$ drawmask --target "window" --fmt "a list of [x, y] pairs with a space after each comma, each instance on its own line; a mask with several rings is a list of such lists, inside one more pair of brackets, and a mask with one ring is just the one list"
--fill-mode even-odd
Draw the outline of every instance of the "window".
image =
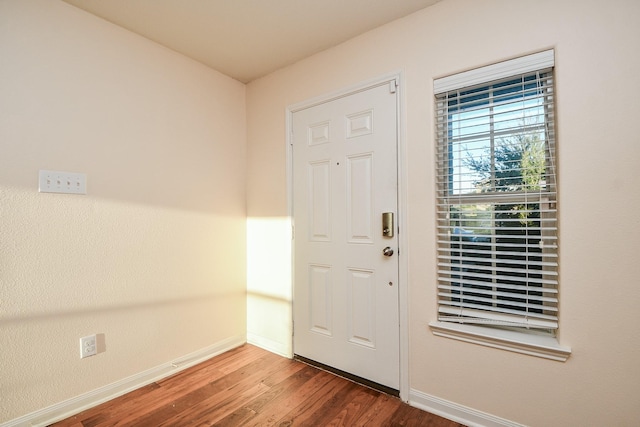
[[436, 118], [437, 174], [438, 309], [438, 321], [542, 333], [553, 336], [558, 326], [558, 267], [556, 179], [554, 116], [553, 51], [548, 51], [434, 81]]

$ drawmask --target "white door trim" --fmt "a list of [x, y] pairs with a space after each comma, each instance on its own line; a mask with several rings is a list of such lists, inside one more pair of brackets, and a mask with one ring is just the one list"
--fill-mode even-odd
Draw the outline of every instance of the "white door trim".
[[[404, 81], [402, 72], [396, 72], [372, 79], [323, 95], [288, 106], [285, 113], [286, 123], [287, 187], [287, 209], [290, 220], [293, 224], [293, 173], [292, 132], [293, 114], [297, 111], [343, 97], [383, 84], [395, 81], [397, 85], [397, 148], [398, 194], [399, 260], [399, 319], [400, 363], [399, 370], [400, 386], [399, 391], [401, 400], [408, 402], [410, 397], [409, 380], [409, 336], [408, 313], [408, 239], [406, 191], [407, 185], [406, 166], [406, 153], [404, 141], [405, 130], [404, 107]], [[290, 252], [292, 256], [291, 265], [291, 291], [293, 296], [294, 274], [294, 254], [293, 241], [290, 241]], [[290, 342], [293, 349], [293, 335]]]

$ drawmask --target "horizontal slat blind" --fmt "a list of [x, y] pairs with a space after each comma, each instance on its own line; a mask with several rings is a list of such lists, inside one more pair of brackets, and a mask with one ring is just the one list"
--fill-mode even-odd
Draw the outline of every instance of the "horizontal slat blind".
[[[553, 83], [553, 53], [537, 57], [547, 68], [530, 70], [517, 75], [504, 76], [505, 63], [501, 64], [499, 79], [463, 87], [452, 87], [452, 82], [465, 80], [452, 78], [436, 96], [437, 178], [438, 305], [440, 321], [500, 326], [553, 331], [558, 327], [558, 269], [557, 214]], [[484, 69], [482, 76], [490, 76], [490, 72]]]

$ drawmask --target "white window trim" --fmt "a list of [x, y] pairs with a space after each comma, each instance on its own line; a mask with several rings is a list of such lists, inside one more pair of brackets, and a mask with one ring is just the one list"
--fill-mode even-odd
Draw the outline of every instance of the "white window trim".
[[571, 348], [559, 345], [555, 337], [542, 335], [526, 334], [517, 331], [489, 328], [473, 325], [458, 324], [434, 321], [428, 324], [434, 335], [490, 347], [538, 357], [564, 362], [568, 359], [571, 353]]
[[545, 51], [513, 59], [444, 77], [440, 78], [434, 80], [434, 93], [435, 95], [448, 91], [462, 88], [495, 80], [542, 69], [549, 68], [554, 66], [554, 49]]

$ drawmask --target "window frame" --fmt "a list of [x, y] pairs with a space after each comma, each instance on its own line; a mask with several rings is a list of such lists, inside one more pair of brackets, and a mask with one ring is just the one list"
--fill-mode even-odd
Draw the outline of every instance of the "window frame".
[[[529, 326], [513, 328], [496, 321], [496, 327], [484, 325], [472, 317], [460, 317], [464, 320], [459, 323], [441, 314], [449, 307], [441, 308], [443, 300], [439, 297], [438, 304], [439, 320], [430, 323], [431, 330], [436, 335], [542, 357], [554, 360], [566, 360], [570, 354], [570, 349], [559, 345], [555, 335], [536, 330], [537, 323], [532, 331]], [[554, 58], [554, 50], [546, 51], [434, 80], [434, 90], [436, 114], [436, 146], [448, 144], [444, 152], [450, 152], [452, 137], [445, 123], [444, 128], [445, 136], [438, 133], [443, 131], [442, 114], [438, 117], [439, 102], [448, 103], [447, 92], [454, 90], [462, 91], [466, 88], [475, 87], [480, 90], [488, 88], [485, 94], [490, 99], [498, 89], [500, 82], [507, 82], [511, 79], [517, 79], [529, 73], [546, 72], [553, 74]], [[453, 194], [453, 172], [445, 179], [440, 172], [437, 180], [437, 205], [445, 205], [445, 198], [447, 209], [455, 205], [447, 200], [455, 198], [460, 206], [464, 203], [491, 203], [495, 207], [510, 202], [528, 204], [536, 197], [520, 191], [496, 191], [495, 182], [494, 146], [491, 142], [490, 178], [491, 190], [479, 195], [473, 193], [465, 194]], [[450, 232], [449, 236], [444, 243], [450, 245], [447, 253], [452, 256], [455, 241], [463, 242], [459, 236], [457, 241]], [[499, 251], [493, 250], [490, 257], [493, 271], [497, 269], [496, 265], [500, 263]], [[547, 133], [547, 120], [553, 120], [553, 104], [550, 119], [549, 119], [547, 107], [543, 106], [545, 122], [536, 126], [544, 126]], [[555, 137], [552, 133], [548, 143], [545, 138], [545, 147], [555, 151]], [[545, 191], [540, 191], [539, 197], [534, 203], [538, 203], [538, 210], [542, 211], [542, 205], [545, 199]], [[553, 166], [554, 174], [545, 190], [551, 189], [555, 195], [555, 164]], [[498, 230], [496, 217], [492, 212], [490, 221], [492, 229]], [[447, 213], [445, 228], [451, 229], [454, 220]], [[462, 306], [469, 301], [458, 298], [459, 311], [463, 311]], [[447, 267], [449, 272], [457, 271], [452, 261]], [[438, 275], [438, 288], [444, 287], [441, 284], [442, 271]], [[439, 228], [443, 229], [441, 213], [438, 213]], [[438, 147], [438, 160], [442, 161], [442, 149]], [[490, 245], [496, 246], [497, 231]], [[550, 88], [551, 95], [554, 95], [554, 85], [552, 81]], [[468, 255], [459, 250], [461, 257], [468, 259]], [[449, 300], [454, 301], [452, 295], [456, 291], [450, 290]], [[492, 139], [495, 135], [492, 123], [490, 134]], [[557, 212], [554, 211], [552, 220], [557, 221]], [[457, 104], [461, 115], [463, 104]], [[517, 310], [528, 313], [530, 308]], [[556, 325], [549, 330], [557, 331], [557, 318]], [[558, 303], [553, 303], [553, 309], [557, 310]], [[440, 252], [443, 242], [439, 242], [438, 247]], [[469, 318], [477, 322], [466, 323]], [[447, 123], [451, 117], [447, 111]], [[450, 303], [455, 309], [457, 303]], [[549, 199], [555, 204], [556, 198]], [[545, 163], [545, 171], [550, 166]], [[479, 296], [477, 300], [482, 300], [484, 296]], [[494, 113], [492, 108], [490, 122]], [[543, 216], [538, 222], [546, 220]], [[526, 86], [524, 79], [521, 87]], [[489, 101], [486, 105], [494, 106]], [[460, 242], [457, 247], [463, 248]], [[454, 277], [462, 277], [460, 273]], [[479, 106], [484, 101], [478, 101]], [[491, 282], [498, 282], [493, 278]], [[459, 283], [460, 289], [464, 286]], [[482, 312], [491, 311], [482, 309]], [[526, 287], [529, 288], [528, 279]], [[521, 98], [526, 99], [525, 94]], [[528, 260], [523, 263], [529, 264]], [[557, 296], [557, 285], [555, 291]], [[442, 96], [444, 92], [444, 102]], [[524, 305], [529, 306], [528, 302]]]

